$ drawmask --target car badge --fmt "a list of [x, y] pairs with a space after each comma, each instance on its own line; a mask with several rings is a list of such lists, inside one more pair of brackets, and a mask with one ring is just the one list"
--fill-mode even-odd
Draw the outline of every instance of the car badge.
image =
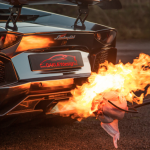
[[53, 39], [56, 40], [66, 40], [75, 39], [75, 35], [65, 36], [68, 34], [62, 34], [64, 35], [59, 35], [55, 38]]

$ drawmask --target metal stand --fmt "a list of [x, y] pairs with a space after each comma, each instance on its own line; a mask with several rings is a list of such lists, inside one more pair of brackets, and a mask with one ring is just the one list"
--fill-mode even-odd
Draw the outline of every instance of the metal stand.
[[[83, 5], [79, 6], [78, 13], [79, 11], [79, 14], [74, 24], [74, 29], [78, 29], [85, 30], [86, 27], [85, 27], [84, 23], [86, 19], [88, 16], [89, 10], [87, 5]], [[81, 26], [77, 25], [79, 20], [80, 20], [80, 22], [82, 25]], [[85, 15], [83, 18], [80, 16]]]
[[[12, 29], [13, 31], [17, 31], [18, 29], [17, 25], [16, 24], [16, 23], [18, 20], [21, 13], [22, 6], [14, 6], [10, 8], [9, 7], [10, 13], [10, 15], [6, 23], [6, 24], [5, 28], [8, 29]], [[9, 26], [10, 21], [12, 21], [13, 25], [13, 27], [11, 26]], [[16, 16], [14, 19], [14, 14], [16, 14]]]

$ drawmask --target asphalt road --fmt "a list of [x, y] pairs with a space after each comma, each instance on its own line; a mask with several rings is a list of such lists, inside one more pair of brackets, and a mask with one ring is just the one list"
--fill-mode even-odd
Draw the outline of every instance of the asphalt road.
[[[48, 121], [39, 125], [28, 124], [20, 125], [15, 126], [3, 129], [0, 129], [0, 150], [60, 150], [78, 150], [76, 149], [83, 150], [111, 150], [115, 149], [113, 145], [112, 138], [99, 126], [100, 122], [94, 118], [89, 118], [80, 122], [76, 122], [72, 124], [60, 126], [52, 126], [49, 120]], [[118, 143], [119, 150], [141, 150], [145, 149], [150, 150], [150, 106], [146, 106], [139, 109], [140, 113], [138, 114], [126, 114], [125, 118], [119, 122], [119, 126], [121, 137]], [[121, 59], [124, 63], [130, 61], [131, 63], [133, 59], [138, 56], [141, 51], [150, 55], [150, 43], [144, 41], [138, 42], [134, 41], [130, 42], [128, 41], [126, 42], [121, 42], [117, 43], [118, 51], [118, 60]]]
[[132, 60], [139, 56], [140, 53], [144, 53], [150, 55], [150, 39], [149, 41], [147, 40], [148, 41], [136, 40], [131, 40], [129, 41], [121, 41], [117, 42], [116, 46], [118, 50], [117, 55], [117, 63], [120, 60], [124, 63], [130, 62], [131, 63], [134, 61]]

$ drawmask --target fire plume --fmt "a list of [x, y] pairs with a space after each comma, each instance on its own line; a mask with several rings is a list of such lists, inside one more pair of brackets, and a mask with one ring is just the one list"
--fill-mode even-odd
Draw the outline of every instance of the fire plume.
[[17, 52], [25, 51], [26, 50], [40, 48], [44, 48], [49, 47], [51, 43], [54, 43], [54, 41], [52, 41], [49, 37], [39, 36], [31, 35], [33, 36], [25, 36], [23, 37], [19, 46], [17, 49]]
[[[104, 64], [100, 64], [99, 68], [98, 73], [94, 73], [88, 78], [88, 82], [85, 83], [81, 86], [77, 86], [77, 88], [71, 91], [72, 96], [68, 102], [61, 102], [56, 105], [51, 111], [51, 113], [58, 113], [61, 115], [66, 115], [73, 114], [73, 117], [77, 117], [80, 119], [88, 117], [96, 114], [97, 118], [101, 121], [101, 126], [109, 135], [113, 137], [113, 141], [115, 148], [118, 148], [117, 142], [120, 138], [120, 134], [118, 126], [118, 120], [123, 119], [125, 112], [128, 111], [127, 102], [128, 101], [131, 103], [135, 102], [135, 103], [139, 104], [143, 103], [143, 98], [149, 94], [150, 94], [150, 89], [149, 87], [145, 93], [145, 87], [150, 85], [150, 56], [145, 54], [141, 53], [138, 58], [134, 59], [133, 63], [128, 63], [124, 64], [120, 62], [118, 64], [114, 65], [110, 63], [106, 62]], [[134, 94], [138, 91], [142, 93], [139, 97]], [[114, 105], [119, 106], [117, 109]]]
[[[113, 91], [117, 91], [121, 95], [123, 95], [126, 99], [128, 101], [132, 103], [135, 102], [139, 104], [143, 102], [143, 99], [145, 95], [149, 94], [150, 90], [148, 89], [146, 94], [144, 92], [145, 88], [149, 83], [150, 85], [150, 72], [149, 68], [150, 62], [150, 56], [142, 53], [143, 54], [140, 54], [138, 58], [134, 59], [133, 63], [128, 63], [124, 64], [120, 62], [119, 63], [119, 64], [114, 65], [110, 63], [104, 62], [106, 63], [99, 65], [102, 66], [106, 66], [104, 67], [100, 67], [98, 73], [92, 73], [92, 75], [88, 78], [88, 82], [83, 84], [82, 86], [77, 86], [77, 88], [71, 91], [72, 95], [74, 95], [70, 98], [69, 102], [64, 102], [58, 103], [57, 108], [57, 110], [52, 110], [53, 114], [54, 113], [58, 111], [61, 114], [68, 114], [68, 113], [72, 114], [72, 113], [79, 117], [83, 118], [92, 115], [95, 110], [91, 110], [92, 103], [94, 98], [106, 92]], [[138, 91], [143, 91], [143, 93], [138, 97], [133, 93]]]

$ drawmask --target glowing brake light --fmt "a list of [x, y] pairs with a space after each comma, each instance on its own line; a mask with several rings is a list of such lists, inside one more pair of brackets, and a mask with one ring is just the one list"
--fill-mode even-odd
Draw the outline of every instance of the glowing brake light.
[[5, 35], [0, 35], [0, 50], [2, 50], [11, 46], [17, 43], [21, 38], [22, 37], [14, 34], [3, 34]]
[[5, 36], [0, 36], [0, 49], [2, 49], [4, 44], [5, 38]]

